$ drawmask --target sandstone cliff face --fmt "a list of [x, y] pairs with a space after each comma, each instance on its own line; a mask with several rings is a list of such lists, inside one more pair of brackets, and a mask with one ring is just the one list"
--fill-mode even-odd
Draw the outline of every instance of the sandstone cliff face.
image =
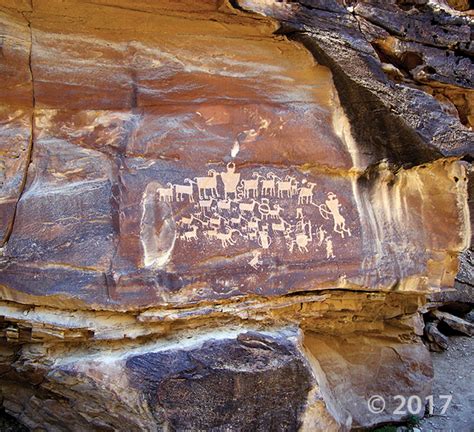
[[[429, 395], [432, 373], [428, 353], [420, 339], [424, 328], [419, 313], [427, 294], [452, 288], [458, 271], [458, 257], [470, 244], [468, 181], [473, 152], [472, 23], [468, 15], [434, 2], [242, 1], [54, 0], [0, 0], [0, 240], [1, 393], [3, 406], [28, 427], [55, 430], [348, 430], [404, 418], [394, 413], [395, 395]], [[374, 394], [385, 396], [388, 408], [377, 414], [369, 412], [366, 401]], [[472, 284], [469, 265], [457, 278]]]

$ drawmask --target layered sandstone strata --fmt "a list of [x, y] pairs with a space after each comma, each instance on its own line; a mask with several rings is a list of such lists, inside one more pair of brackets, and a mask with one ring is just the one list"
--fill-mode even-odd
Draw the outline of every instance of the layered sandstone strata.
[[[67, 430], [346, 430], [404, 418], [392, 412], [395, 394], [428, 396], [432, 374], [428, 353], [421, 340], [423, 325], [418, 311], [427, 294], [452, 287], [458, 270], [458, 254], [469, 246], [468, 175], [472, 147], [471, 68], [468, 63], [471, 22], [466, 16], [425, 4], [365, 2], [179, 1], [163, 0], [37, 1], [4, 1], [0, 3], [1, 57], [0, 198], [0, 282], [3, 337], [0, 388], [4, 408], [32, 429]], [[383, 413], [370, 413], [366, 401], [374, 394], [383, 395], [389, 404]], [[390, 26], [393, 18], [408, 25], [401, 35]]]

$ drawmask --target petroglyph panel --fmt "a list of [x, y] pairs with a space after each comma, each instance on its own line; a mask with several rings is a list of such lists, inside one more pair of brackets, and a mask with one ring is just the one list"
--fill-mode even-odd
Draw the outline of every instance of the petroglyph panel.
[[[168, 183], [167, 187], [161, 187], [156, 190], [157, 197], [160, 202], [180, 202], [187, 200], [193, 204], [191, 211], [176, 220], [180, 240], [185, 242], [204, 241], [213, 241], [220, 242], [222, 249], [240, 242], [246, 244], [251, 248], [261, 247], [261, 251], [254, 251], [254, 256], [249, 264], [256, 269], [261, 262], [259, 258], [263, 250], [270, 249], [272, 245], [277, 245], [274, 249], [285, 245], [289, 252], [309, 253], [309, 248], [314, 241], [318, 247], [324, 245], [327, 259], [335, 259], [332, 235], [338, 235], [343, 239], [351, 236], [351, 231], [346, 225], [345, 217], [341, 214], [341, 205], [335, 193], [330, 190], [325, 201], [320, 204], [314, 201], [317, 184], [288, 174], [282, 178], [273, 172], [253, 171], [250, 178], [242, 178], [241, 173], [237, 172], [233, 163], [228, 163], [226, 171], [218, 172], [214, 169], [208, 170], [208, 176], [185, 180], [183, 185]], [[318, 224], [313, 217], [318, 213], [324, 221], [332, 220], [333, 224], [332, 229], [322, 222]]]
[[[147, 187], [142, 198], [142, 218], [141, 235], [145, 267], [162, 267], [170, 263], [177, 265], [206, 263], [206, 259], [214, 256], [245, 257], [245, 262], [237, 261], [250, 271], [260, 271], [264, 268], [293, 262], [314, 261], [328, 262], [348, 256], [348, 252], [359, 248], [359, 239], [355, 238], [360, 232], [356, 208], [351, 196], [351, 185], [344, 179], [301, 172], [297, 170], [266, 166], [239, 168], [232, 162], [211, 165], [197, 176], [179, 176], [155, 182]], [[173, 231], [168, 240], [154, 241], [156, 247], [161, 242], [161, 251], [154, 250], [148, 239], [153, 236], [149, 226], [153, 219], [150, 215], [157, 212], [164, 217], [165, 223], [159, 220], [160, 230]], [[233, 262], [223, 261], [226, 266], [233, 266]], [[192, 255], [195, 250], [199, 251], [199, 257]], [[163, 243], [168, 243], [168, 249], [163, 248]]]

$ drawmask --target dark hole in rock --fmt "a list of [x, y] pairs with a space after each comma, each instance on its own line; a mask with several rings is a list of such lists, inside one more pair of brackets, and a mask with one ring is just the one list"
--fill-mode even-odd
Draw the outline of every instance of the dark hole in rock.
[[402, 55], [402, 56], [401, 60], [404, 66], [409, 70], [411, 70], [418, 66], [423, 64], [423, 59], [421, 55], [415, 52], [407, 52]]
[[469, 313], [472, 308], [471, 304], [467, 303], [457, 302], [453, 302], [444, 305], [439, 308], [440, 311], [447, 312], [454, 315], [464, 319], [468, 319], [465, 315]]
[[453, 329], [443, 321], [440, 321], [438, 325], [438, 328], [440, 332], [447, 336], [451, 336], [462, 335], [462, 333]]

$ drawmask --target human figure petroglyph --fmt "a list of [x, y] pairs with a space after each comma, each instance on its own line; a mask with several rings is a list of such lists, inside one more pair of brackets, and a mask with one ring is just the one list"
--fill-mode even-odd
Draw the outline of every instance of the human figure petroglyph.
[[299, 190], [298, 200], [298, 204], [312, 204], [313, 202], [313, 192], [314, 188], [317, 184], [309, 182], [308, 181], [307, 186], [302, 186]]
[[339, 209], [341, 206], [337, 197], [332, 191], [327, 194], [328, 199], [326, 200], [324, 204], [318, 206], [321, 216], [325, 219], [329, 219], [330, 216], [332, 216], [334, 224], [333, 230], [341, 235], [342, 238], [345, 238], [344, 233], [347, 233], [350, 238], [351, 234], [351, 230], [345, 227], [345, 219], [340, 213]]
[[328, 236], [326, 240], [326, 258], [328, 259], [335, 258], [333, 247], [333, 243], [331, 237], [332, 236]]
[[294, 242], [294, 240], [292, 236], [293, 230], [290, 228], [292, 227], [287, 227], [283, 234], [286, 242], [287, 247], [291, 254], [293, 252]]
[[306, 222], [302, 221], [298, 222], [296, 230], [295, 242], [300, 252], [308, 252], [308, 247], [307, 249], [308, 244], [312, 241], [312, 225], [310, 220]]
[[325, 239], [326, 233], [327, 233], [324, 229], [322, 225], [318, 228], [318, 235], [317, 233], [318, 239], [318, 243], [316, 244], [320, 247]]
[[258, 242], [260, 246], [264, 249], [268, 249], [270, 246], [272, 242], [272, 240], [268, 232], [268, 225], [262, 225], [262, 230], [258, 232]]
[[236, 199], [237, 197], [237, 187], [239, 183], [241, 174], [235, 172], [235, 164], [231, 162], [226, 165], [226, 172], [220, 173], [221, 179], [224, 185], [224, 199], [227, 200], [232, 193]]
[[303, 209], [301, 208], [297, 208], [296, 211], [296, 218], [299, 219], [303, 219], [304, 215], [303, 217]]

